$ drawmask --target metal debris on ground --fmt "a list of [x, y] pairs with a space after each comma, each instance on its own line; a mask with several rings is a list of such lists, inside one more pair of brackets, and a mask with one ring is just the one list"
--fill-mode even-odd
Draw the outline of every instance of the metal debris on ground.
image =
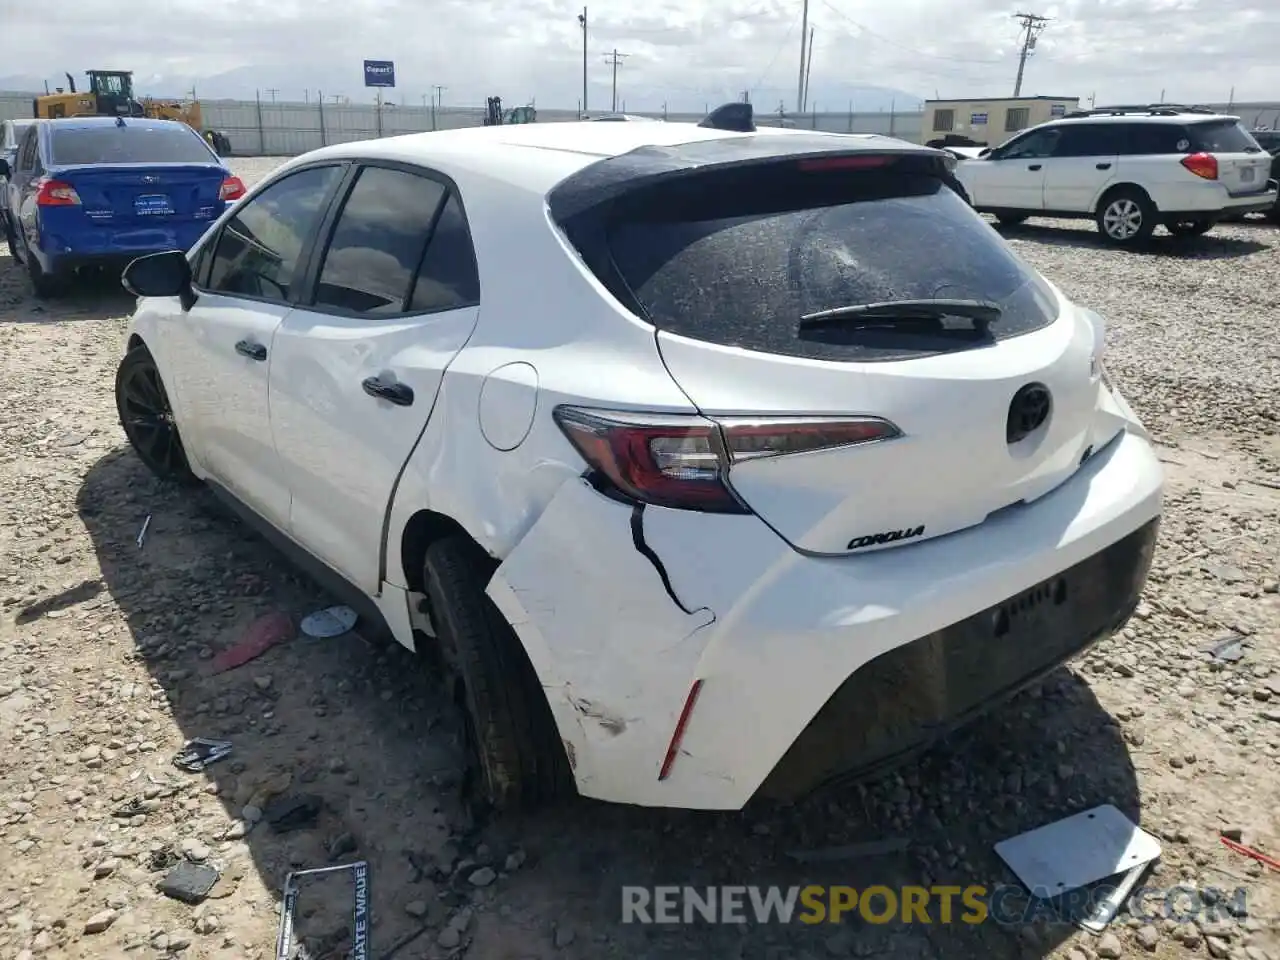
[[359, 617], [351, 607], [340, 605], [314, 612], [301, 621], [301, 631], [309, 637], [320, 639], [337, 637], [350, 631]]
[[1220, 837], [1222, 844], [1233, 851], [1256, 860], [1273, 870], [1280, 871], [1280, 861], [1226, 836]]
[[[1105, 804], [997, 843], [993, 848], [1033, 897], [1048, 901], [1123, 873], [1125, 878], [1104, 900], [1091, 907], [1087, 915], [1071, 917], [1088, 931], [1098, 933], [1109, 923], [1144, 869], [1161, 856], [1161, 845], [1157, 839], [1134, 824], [1113, 805]], [[1067, 903], [1069, 911], [1075, 905]]]
[[195, 738], [186, 742], [183, 747], [174, 757], [172, 763], [178, 768], [188, 772], [200, 772], [210, 765], [226, 757], [232, 752], [233, 744], [229, 741], [215, 740], [203, 738]]
[[152, 514], [148, 514], [144, 521], [142, 526], [136, 538], [136, 544], [139, 549], [143, 548], [152, 518]]
[[1200, 648], [1205, 652], [1209, 653], [1214, 660], [1221, 662], [1233, 663], [1242, 660], [1245, 654], [1243, 645], [1244, 637], [1236, 633], [1232, 633], [1211, 642]]
[[347, 955], [352, 960], [369, 960], [371, 949], [371, 926], [369, 890], [369, 869], [366, 861], [358, 861], [347, 864], [295, 871], [288, 874], [283, 888], [276, 948], [276, 960], [296, 960], [294, 953], [294, 926], [300, 889], [299, 882], [301, 878], [333, 874], [345, 871], [351, 871], [353, 883], [353, 912], [351, 928], [351, 948]]
[[287, 614], [278, 611], [256, 618], [234, 645], [215, 656], [212, 662], [212, 673], [218, 674], [242, 665], [260, 656], [270, 648], [293, 637], [294, 629], [292, 620]]

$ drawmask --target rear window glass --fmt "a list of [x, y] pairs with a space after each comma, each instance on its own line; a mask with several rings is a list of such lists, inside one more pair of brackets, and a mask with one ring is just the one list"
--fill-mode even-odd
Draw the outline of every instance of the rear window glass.
[[1190, 125], [1189, 129], [1198, 149], [1210, 152], [1238, 153], [1243, 152], [1256, 152], [1261, 148], [1246, 128], [1237, 121], [1214, 121]]
[[217, 161], [200, 136], [184, 125], [157, 127], [126, 126], [110, 125], [53, 129], [51, 146], [53, 162], [60, 165], [71, 165], [101, 163], [211, 163]]
[[801, 316], [844, 306], [917, 298], [973, 299], [996, 302], [1004, 313], [991, 327], [991, 336], [1001, 339], [1044, 327], [1057, 317], [1057, 300], [1046, 283], [1012, 253], [1000, 236], [947, 185], [934, 176], [910, 173], [762, 174], [758, 171], [742, 176], [697, 177], [677, 185], [637, 193], [613, 221], [608, 240], [614, 264], [646, 315], [658, 328], [695, 339], [770, 353], [834, 360], [880, 360], [958, 349], [966, 344], [951, 338], [854, 325], [800, 333]]

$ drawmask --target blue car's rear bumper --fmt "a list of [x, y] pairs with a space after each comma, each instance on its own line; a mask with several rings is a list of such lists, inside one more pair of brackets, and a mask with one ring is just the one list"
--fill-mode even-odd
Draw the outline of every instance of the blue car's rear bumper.
[[148, 254], [171, 250], [187, 250], [198, 241], [221, 211], [210, 218], [159, 227], [119, 228], [102, 227], [66, 235], [51, 231], [42, 232], [39, 247], [33, 250], [44, 272], [53, 275], [66, 274], [82, 267], [99, 267], [122, 270], [134, 259]]

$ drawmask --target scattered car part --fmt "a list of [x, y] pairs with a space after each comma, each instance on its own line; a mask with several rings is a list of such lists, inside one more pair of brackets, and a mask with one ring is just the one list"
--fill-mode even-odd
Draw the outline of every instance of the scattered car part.
[[232, 741], [217, 740], [202, 738], [194, 738], [186, 742], [183, 747], [173, 758], [173, 765], [187, 772], [199, 772], [229, 755], [233, 749]]

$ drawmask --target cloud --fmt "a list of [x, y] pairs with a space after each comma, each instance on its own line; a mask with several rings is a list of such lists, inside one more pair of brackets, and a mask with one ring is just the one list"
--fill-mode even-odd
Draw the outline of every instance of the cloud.
[[[253, 89], [276, 89], [281, 99], [302, 99], [304, 89], [367, 98], [360, 76], [361, 58], [390, 59], [397, 63], [397, 97], [415, 103], [439, 83], [446, 104], [480, 105], [486, 96], [501, 95], [506, 102], [573, 107], [581, 96], [582, 40], [575, 7], [545, 0], [286, 0], [165, 0], [163, 23], [142, 31], [114, 0], [64, 0], [55, 20], [37, 5], [0, 0], [5, 37], [4, 71], [61, 81], [61, 71], [103, 67], [135, 69], [141, 88], [176, 94], [175, 84], [214, 84], [212, 95], [251, 95]], [[1038, 9], [1051, 18], [1027, 67], [1024, 92], [1099, 98], [1099, 102], [1171, 101], [1224, 101], [1235, 87], [1235, 100], [1266, 100], [1280, 91], [1280, 62], [1274, 58], [1274, 39], [1280, 35], [1280, 5], [1273, 0], [1058, 0]], [[695, 110], [751, 89], [756, 104], [794, 103], [799, 66], [800, 0], [615, 0], [589, 12], [589, 100], [595, 110], [609, 105], [612, 75], [604, 54], [615, 49], [627, 55], [618, 69], [619, 98], [632, 110]], [[1020, 43], [1013, 9], [1005, 0], [913, 0], [880, 6], [860, 0], [811, 0], [810, 24], [816, 29], [810, 100], [829, 109], [844, 109], [850, 98], [884, 108], [873, 88], [921, 96], [1010, 96]]]

